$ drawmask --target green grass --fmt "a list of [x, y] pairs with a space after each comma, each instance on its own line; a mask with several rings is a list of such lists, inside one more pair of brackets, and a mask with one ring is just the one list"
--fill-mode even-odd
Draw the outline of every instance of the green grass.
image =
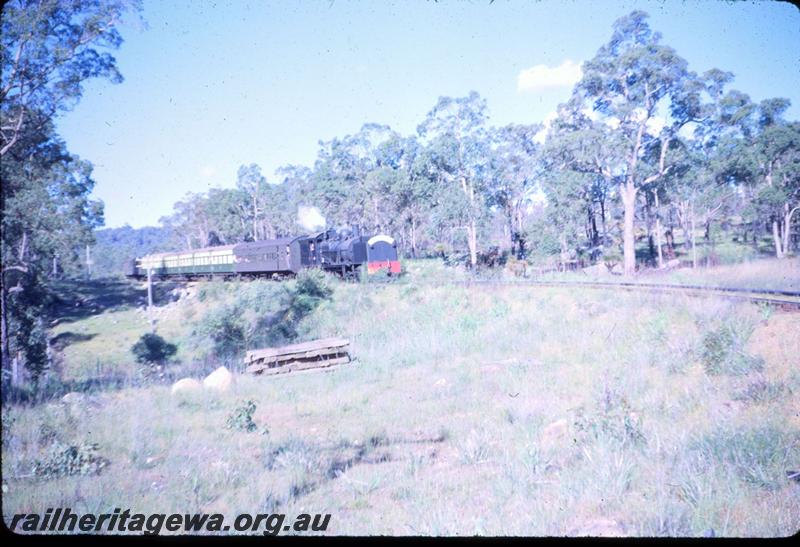
[[[151, 384], [94, 394], [83, 404], [6, 405], [3, 409], [4, 516], [59, 506], [98, 513], [124, 506], [140, 512], [246, 512], [331, 512], [330, 534], [579, 535], [599, 520], [614, 520], [627, 535], [732, 536], [781, 536], [796, 532], [800, 518], [800, 486], [784, 474], [799, 465], [800, 383], [796, 372], [800, 315], [777, 311], [766, 317], [756, 305], [719, 300], [594, 290], [487, 287], [429, 286], [424, 280], [447, 279], [452, 273], [435, 261], [410, 262], [407, 277], [364, 290], [359, 284], [336, 283], [334, 296], [299, 324], [301, 339], [343, 335], [351, 339], [355, 362], [332, 371], [262, 378], [239, 375], [233, 392], [215, 396], [205, 393], [179, 400], [169, 395], [169, 384]], [[64, 371], [75, 376], [92, 373], [85, 365], [103, 347], [122, 371], [134, 360], [126, 352], [144, 328], [134, 310], [117, 310], [72, 322], [69, 327], [97, 333], [91, 340], [73, 342], [65, 351]], [[208, 287], [201, 301], [199, 293], [163, 308], [158, 333], [179, 345], [179, 366], [189, 372], [194, 349], [187, 346], [193, 322], [236, 286]], [[97, 445], [96, 454], [110, 463], [98, 472], [44, 478], [31, 476], [34, 463], [45, 457], [54, 437], [67, 446]], [[723, 363], [731, 350], [762, 362], [761, 369], [709, 370], [706, 341], [713, 337]], [[735, 337], [718, 336], [722, 325], [735, 326]]]

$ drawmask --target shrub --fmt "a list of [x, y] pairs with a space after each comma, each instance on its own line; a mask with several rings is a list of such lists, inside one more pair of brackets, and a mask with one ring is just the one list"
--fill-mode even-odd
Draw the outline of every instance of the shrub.
[[173, 344], [169, 343], [160, 336], [152, 333], [146, 333], [132, 346], [131, 351], [135, 355], [137, 363], [146, 364], [162, 364], [176, 354], [178, 348]]
[[615, 391], [610, 389], [605, 389], [592, 408], [586, 409], [582, 406], [576, 409], [575, 428], [584, 439], [597, 439], [601, 437], [608, 437], [624, 445], [644, 445], [646, 440], [642, 432], [641, 418], [632, 409], [626, 398]]
[[252, 417], [256, 409], [255, 401], [249, 400], [243, 402], [227, 417], [227, 428], [239, 431], [252, 432], [256, 431], [257, 426], [253, 420]]
[[232, 357], [240, 354], [248, 348], [280, 343], [297, 337], [297, 325], [323, 301], [330, 298], [332, 291], [328, 275], [318, 270], [302, 271], [294, 281], [280, 282], [263, 280], [230, 285], [230, 293], [224, 304], [218, 304], [208, 311], [198, 322], [194, 334], [200, 345], [206, 345], [206, 351], [218, 357]]
[[754, 371], [760, 371], [763, 367], [763, 360], [745, 353], [744, 348], [751, 331], [748, 326], [726, 322], [704, 334], [702, 342], [701, 358], [706, 372], [713, 375], [725, 374], [734, 375], [744, 375]]
[[321, 302], [330, 298], [333, 292], [326, 274], [319, 270], [304, 270], [299, 273], [293, 287], [287, 288], [287, 299], [286, 306], [280, 326], [283, 333], [287, 338], [293, 338], [296, 334], [296, 324], [314, 310]]
[[800, 451], [796, 443], [797, 433], [785, 433], [770, 425], [743, 431], [726, 428], [716, 430], [694, 441], [689, 447], [695, 456], [695, 465], [700, 469], [707, 469], [711, 463], [722, 462], [739, 479], [746, 483], [770, 490], [779, 488], [786, 483], [785, 472], [792, 467], [800, 456]]
[[735, 395], [733, 399], [737, 400], [751, 402], [757, 404], [763, 404], [775, 401], [786, 395], [791, 391], [782, 382], [770, 382], [761, 378], [751, 383], [743, 390]]
[[96, 475], [109, 464], [108, 460], [98, 454], [98, 445], [94, 443], [84, 443], [77, 445], [69, 445], [59, 442], [54, 442], [48, 450], [44, 459], [35, 461], [33, 468], [33, 474], [38, 477], [48, 479], [74, 475]]
[[247, 340], [247, 326], [237, 310], [232, 306], [221, 306], [214, 309], [204, 316], [198, 325], [197, 333], [203, 338], [211, 342], [213, 354], [218, 357], [225, 357], [238, 354], [245, 349]]

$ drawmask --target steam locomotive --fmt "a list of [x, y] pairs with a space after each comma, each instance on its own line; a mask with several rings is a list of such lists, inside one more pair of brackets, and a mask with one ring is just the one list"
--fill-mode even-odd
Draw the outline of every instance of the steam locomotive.
[[309, 268], [319, 268], [346, 276], [356, 274], [365, 264], [369, 275], [384, 270], [390, 275], [401, 273], [395, 240], [387, 235], [364, 236], [349, 230], [339, 231], [332, 229], [312, 235], [306, 235], [204, 248], [191, 251], [153, 254], [130, 260], [125, 273], [129, 278], [146, 279], [149, 269], [152, 276], [193, 278], [216, 275], [223, 276], [267, 276], [282, 277], [296, 274], [301, 270]]

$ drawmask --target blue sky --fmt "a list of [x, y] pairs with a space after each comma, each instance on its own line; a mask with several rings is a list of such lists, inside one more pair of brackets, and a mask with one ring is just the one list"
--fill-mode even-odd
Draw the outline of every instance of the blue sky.
[[540, 122], [568, 97], [580, 62], [589, 59], [610, 36], [613, 20], [638, 8], [650, 13], [650, 25], [699, 72], [715, 67], [735, 73], [734, 86], [757, 100], [781, 95], [792, 100], [789, 118], [800, 119], [800, 11], [789, 3], [705, 0], [688, 2], [503, 0], [462, 2], [384, 1], [205, 1], [144, 0], [144, 27], [133, 20], [121, 28], [125, 42], [115, 55], [126, 82], [116, 85], [97, 80], [87, 84], [82, 102], [60, 119], [59, 128], [71, 151], [95, 163], [96, 197], [105, 201], [108, 227], [155, 225], [186, 192], [202, 192], [213, 186], [234, 187], [238, 166], [257, 162], [272, 182], [274, 169], [287, 164], [313, 165], [319, 141], [356, 132], [364, 122], [385, 123], [404, 134], [412, 133], [440, 96], [463, 96], [474, 89], [487, 99], [493, 125]]

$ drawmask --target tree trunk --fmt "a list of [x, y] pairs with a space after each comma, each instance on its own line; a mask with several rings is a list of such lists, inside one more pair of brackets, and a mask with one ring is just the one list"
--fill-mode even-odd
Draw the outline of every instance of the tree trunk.
[[635, 274], [636, 267], [634, 221], [635, 223], [635, 205], [637, 189], [630, 181], [620, 188], [624, 209], [623, 255], [624, 257], [624, 271], [625, 275], [631, 275]]
[[663, 257], [661, 237], [661, 227], [659, 211], [659, 200], [657, 191], [654, 193], [655, 197], [655, 201], [656, 233], [656, 239], [657, 253], [658, 267], [661, 268], [663, 267]]
[[604, 245], [607, 233], [606, 219], [605, 208], [605, 199], [601, 198], [599, 202], [600, 206], [601, 219], [601, 223], [603, 239], [602, 241]]
[[683, 248], [687, 253], [692, 247], [693, 243], [692, 230], [691, 226], [693, 225], [691, 220], [685, 217], [689, 217], [688, 206], [687, 207], [687, 211], [685, 215], [681, 220], [681, 226], [684, 237]]
[[692, 260], [693, 268], [696, 269], [698, 265], [696, 247], [695, 224], [694, 211], [694, 207], [692, 202], [690, 212], [690, 232], [691, 238]]
[[777, 219], [773, 219], [772, 224], [772, 231], [773, 237], [776, 253], [776, 258], [780, 259], [784, 258], [784, 251], [782, 245], [782, 240], [781, 240], [779, 227]]
[[783, 232], [782, 236], [783, 244], [783, 250], [784, 254], [790, 253], [789, 252], [791, 224], [791, 214], [793, 211], [790, 212], [789, 207], [789, 203], [784, 204]]
[[2, 369], [3, 375], [11, 373], [9, 357], [10, 357], [9, 350], [10, 350], [9, 337], [7, 322], [7, 289], [5, 279], [5, 272], [0, 272], [2, 286], [0, 286], [0, 333], [2, 348]]
[[22, 375], [23, 365], [22, 367], [23, 359], [22, 352], [18, 350], [16, 355], [12, 361], [11, 366], [11, 372], [10, 383], [12, 388], [21, 387], [22, 385]]
[[253, 241], [258, 241], [257, 224], [257, 204], [255, 191], [254, 189], [253, 202]]
[[477, 265], [477, 244], [476, 223], [474, 219], [472, 219], [468, 227], [468, 244], [470, 256], [470, 261], [473, 268]]
[[412, 215], [411, 220], [411, 245], [412, 257], [417, 258], [416, 234], [416, 228], [415, 224], [416, 224], [414, 217]]

